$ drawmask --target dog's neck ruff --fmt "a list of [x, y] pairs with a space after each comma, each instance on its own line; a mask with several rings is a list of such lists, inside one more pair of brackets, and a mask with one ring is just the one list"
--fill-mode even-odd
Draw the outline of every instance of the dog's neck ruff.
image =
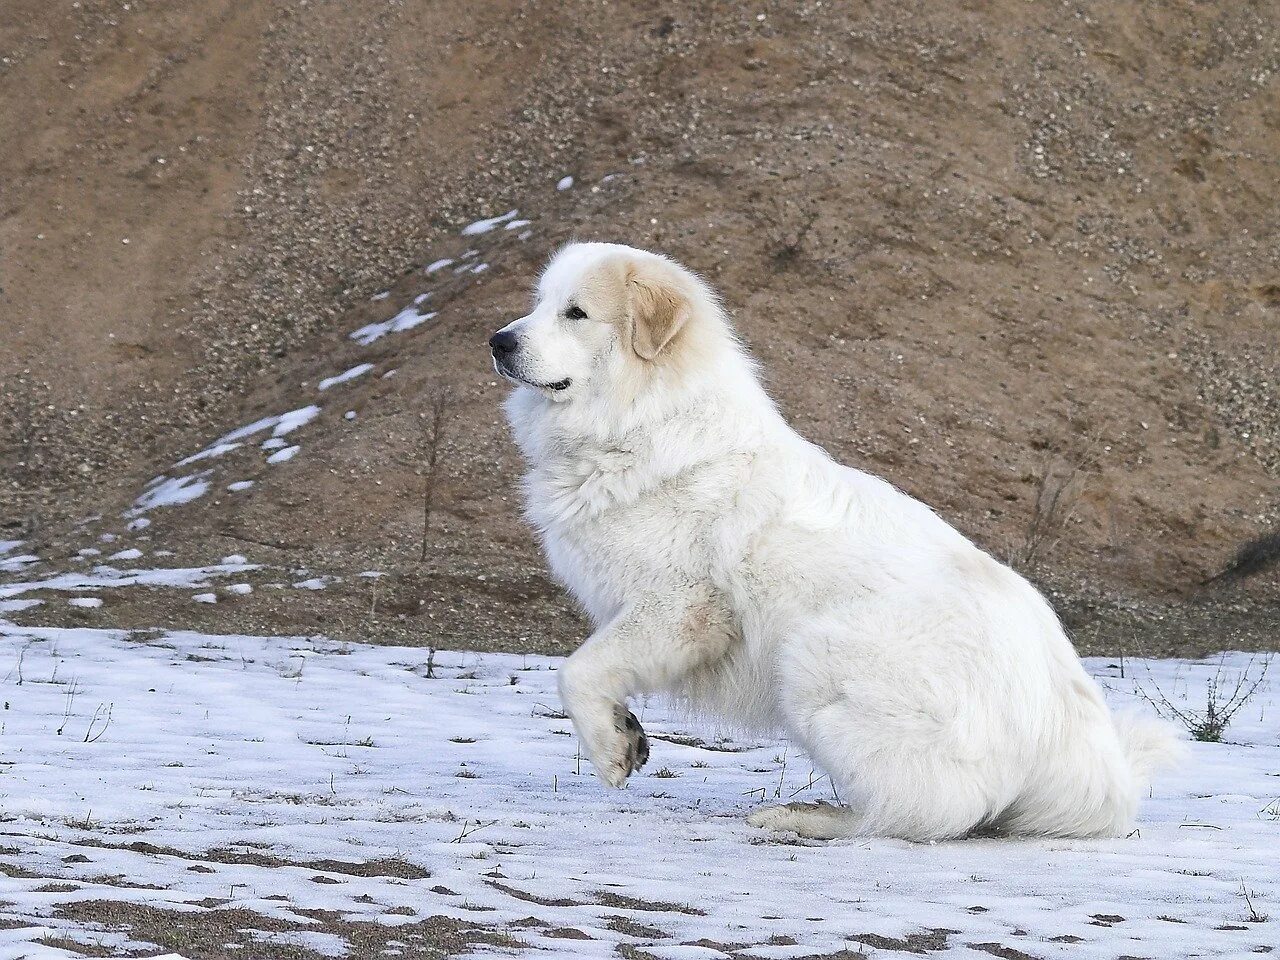
[[751, 363], [735, 344], [705, 370], [686, 373], [680, 381], [656, 380], [624, 406], [608, 396], [578, 398], [568, 403], [557, 403], [530, 390], [518, 390], [508, 399], [507, 410], [517, 441], [530, 467], [525, 479], [529, 504], [540, 504], [535, 523], [544, 528], [603, 513], [612, 508], [628, 504], [704, 464], [752, 453], [762, 442], [771, 425], [782, 423], [776, 409], [757, 381]]

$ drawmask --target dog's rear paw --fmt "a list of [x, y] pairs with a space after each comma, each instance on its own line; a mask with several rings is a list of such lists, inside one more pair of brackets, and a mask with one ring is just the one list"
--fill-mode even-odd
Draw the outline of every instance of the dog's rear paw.
[[794, 821], [794, 815], [787, 805], [774, 805], [753, 810], [746, 818], [748, 824], [759, 828], [777, 831], [783, 831], [792, 829], [791, 825]]
[[820, 803], [796, 803], [765, 807], [754, 811], [747, 816], [747, 822], [753, 826], [777, 832], [793, 832], [804, 838], [826, 840], [848, 837], [856, 834], [859, 819], [850, 808]]

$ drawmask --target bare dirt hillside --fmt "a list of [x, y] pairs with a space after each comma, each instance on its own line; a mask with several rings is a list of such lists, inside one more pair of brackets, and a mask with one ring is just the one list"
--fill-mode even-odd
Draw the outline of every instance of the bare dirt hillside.
[[[0, 535], [56, 566], [83, 549], [142, 550], [146, 566], [202, 565], [236, 553], [257, 564], [251, 593], [195, 605], [188, 589], [108, 591], [94, 611], [50, 601], [15, 620], [328, 634], [458, 647], [566, 650], [585, 627], [547, 576], [516, 508], [517, 457], [502, 425], [485, 339], [524, 309], [530, 282], [550, 251], [568, 238], [617, 240], [668, 252], [705, 274], [722, 293], [794, 425], [843, 460], [890, 478], [1046, 587], [1086, 650], [1155, 652], [1280, 646], [1277, 573], [1200, 585], [1280, 520], [1280, 203], [1280, 21], [1271, 2], [668, 3], [361, 2], [9, 2], [0, 29]], [[264, 450], [270, 427], [225, 452], [174, 468], [235, 427], [315, 403], [317, 415]], [[165, 474], [191, 501], [126, 517], [148, 480]], [[430, 524], [423, 524], [436, 399], [443, 402]], [[350, 332], [400, 316], [402, 328], [361, 344]], [[461, 235], [469, 222], [514, 211], [488, 232]], [[320, 391], [319, 382], [367, 362], [368, 371]], [[40, 563], [0, 578], [41, 576]]]

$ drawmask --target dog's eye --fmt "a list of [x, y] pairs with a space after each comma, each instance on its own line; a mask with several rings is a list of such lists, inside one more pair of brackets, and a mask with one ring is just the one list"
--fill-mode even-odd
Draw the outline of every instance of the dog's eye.
[[565, 312], [565, 318], [572, 320], [581, 320], [587, 318], [587, 314], [583, 309], [576, 305], [570, 305]]

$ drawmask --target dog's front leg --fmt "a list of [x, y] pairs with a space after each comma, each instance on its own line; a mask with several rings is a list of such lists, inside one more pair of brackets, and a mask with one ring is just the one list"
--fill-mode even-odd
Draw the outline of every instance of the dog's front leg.
[[558, 678], [562, 702], [602, 782], [611, 787], [622, 787], [632, 771], [642, 766], [648, 755], [648, 745], [641, 727], [626, 705], [629, 696], [673, 689], [685, 675], [722, 657], [738, 634], [722, 602], [709, 587], [684, 587], [647, 594], [598, 630], [561, 667]]

